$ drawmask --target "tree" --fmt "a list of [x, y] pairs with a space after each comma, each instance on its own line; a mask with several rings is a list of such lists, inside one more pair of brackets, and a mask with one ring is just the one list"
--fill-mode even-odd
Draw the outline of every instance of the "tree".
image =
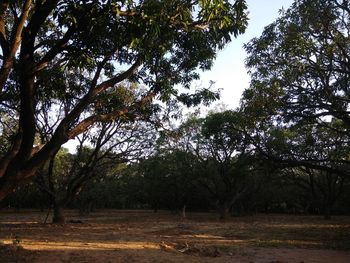
[[297, 168], [287, 169], [287, 174], [294, 184], [295, 184], [303, 190], [307, 204], [306, 209], [318, 210], [322, 212], [325, 219], [331, 219], [332, 211], [335, 204], [339, 199], [343, 193], [346, 180], [346, 178], [342, 177], [337, 174], [333, 174], [329, 172], [321, 170], [314, 170], [307, 168], [299, 167]]
[[[1, 112], [14, 112], [15, 128], [8, 147], [0, 159], [0, 201], [20, 183], [32, 178], [40, 167], [57, 152], [64, 143], [89, 129], [95, 122], [116, 120], [122, 118], [135, 118], [143, 113], [144, 106], [152, 103], [155, 98], [166, 101], [173, 96], [189, 105], [198, 103], [202, 98], [210, 100], [218, 96], [204, 88], [197, 95], [179, 94], [176, 85], [181, 84], [189, 88], [191, 80], [198, 78], [198, 69], [206, 70], [210, 68], [218, 50], [223, 48], [231, 39], [232, 34], [236, 36], [244, 32], [247, 21], [245, 0], [236, 0], [232, 4], [225, 0], [213, 1], [203, 0], [193, 1], [175, 0], [158, 1], [154, 0], [137, 1], [113, 0], [95, 1], [83, 0], [13, 1], [5, 0], [0, 2], [0, 90]], [[38, 111], [43, 109], [53, 111], [63, 101], [64, 113], [53, 127], [53, 134], [46, 143], [40, 144], [35, 142], [38, 123]], [[118, 93], [119, 85], [122, 81], [148, 87], [133, 103], [124, 105], [123, 101], [109, 100], [111, 94]], [[98, 106], [105, 110], [98, 113], [89, 111], [89, 108]]]
[[348, 1], [310, 0], [298, 0], [273, 23], [266, 27], [262, 35], [252, 40], [245, 46], [248, 56], [246, 64], [252, 78], [251, 85], [244, 93], [242, 101], [242, 108], [248, 117], [255, 120], [255, 127], [251, 127], [251, 138], [261, 153], [272, 160], [290, 166], [306, 166], [310, 169], [322, 170], [329, 173], [348, 177], [349, 153], [349, 97], [350, 73], [348, 65], [349, 58], [347, 50], [349, 45], [349, 17], [350, 7]]
[[[152, 127], [148, 127], [140, 121], [134, 122], [128, 122], [120, 121], [118, 122], [104, 123], [97, 125], [91, 130], [82, 134], [79, 139], [79, 143], [75, 154], [69, 154], [66, 149], [62, 149], [49, 160], [46, 166], [38, 174], [35, 181], [43, 191], [49, 195], [54, 209], [53, 223], [64, 223], [65, 219], [62, 209], [74, 200], [84, 189], [87, 183], [94, 179], [112, 176], [115, 171], [118, 171], [121, 164], [137, 160], [152, 150], [153, 144], [156, 135], [153, 131]], [[91, 146], [87, 146], [89, 142]]]
[[228, 110], [221, 112], [208, 114], [205, 118], [192, 117], [179, 128], [178, 132], [180, 139], [178, 145], [198, 158], [200, 170], [198, 175], [197, 182], [202, 187], [206, 189], [214, 201], [220, 213], [220, 218], [224, 219], [227, 213], [238, 200], [254, 189], [253, 180], [255, 172], [258, 167], [258, 162], [255, 158], [253, 149], [245, 133], [245, 122], [244, 117], [239, 111], [233, 111]]
[[252, 78], [251, 87], [245, 91], [244, 98], [268, 114], [281, 115], [285, 121], [301, 122], [305, 120], [314, 122], [327, 127], [329, 117], [339, 120], [344, 124], [343, 131], [349, 129], [349, 94], [348, 90], [350, 73], [348, 65], [349, 58], [347, 49], [349, 44], [349, 18], [350, 7], [348, 1], [338, 0], [296, 0], [289, 10], [282, 12], [280, 17], [273, 23], [266, 27], [261, 37], [253, 39], [245, 46], [248, 56], [246, 64]]
[[[314, 124], [295, 125], [288, 128], [272, 127], [269, 133], [266, 134], [265, 140], [261, 140], [257, 146], [259, 150], [265, 157], [276, 161], [276, 166], [279, 166], [287, 177], [292, 178], [292, 181], [302, 189], [310, 206], [314, 203], [322, 203], [322, 205], [317, 205], [317, 208], [324, 213], [325, 219], [330, 219], [332, 207], [343, 193], [344, 187], [344, 183], [348, 178], [350, 149], [348, 143], [348, 137], [338, 133], [336, 128], [339, 121], [332, 120], [327, 128], [318, 126]], [[334, 127], [334, 130], [329, 130], [328, 127]]]
[[140, 164], [140, 173], [142, 174], [144, 181], [144, 186], [148, 202], [156, 212], [160, 208], [167, 208], [176, 211], [182, 210], [182, 217], [186, 218], [186, 208], [194, 202], [197, 196], [197, 173], [196, 175], [198, 161], [196, 157], [190, 153], [176, 148], [169, 149], [156, 153], [154, 156], [150, 157]]

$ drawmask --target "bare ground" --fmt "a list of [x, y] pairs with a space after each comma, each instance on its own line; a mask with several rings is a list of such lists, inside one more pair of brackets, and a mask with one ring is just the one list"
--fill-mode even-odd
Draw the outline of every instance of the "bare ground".
[[76, 211], [67, 211], [67, 219], [76, 222], [62, 225], [43, 224], [45, 213], [30, 211], [14, 212], [0, 211], [0, 262], [68, 262], [199, 262], [215, 262], [272, 263], [293, 262], [350, 263], [350, 217], [336, 217], [328, 222], [319, 217], [309, 216], [262, 215], [231, 218], [224, 222], [217, 220], [217, 214], [199, 213], [191, 213], [185, 220], [168, 212], [105, 210], [95, 212], [85, 217], [79, 217]]

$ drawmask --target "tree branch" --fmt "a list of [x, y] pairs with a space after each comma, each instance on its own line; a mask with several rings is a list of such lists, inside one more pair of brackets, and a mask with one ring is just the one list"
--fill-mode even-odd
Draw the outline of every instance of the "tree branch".
[[19, 47], [22, 40], [22, 33], [29, 14], [31, 8], [32, 0], [26, 0], [23, 6], [23, 11], [19, 19], [19, 21], [13, 35], [13, 39], [11, 39], [11, 46], [9, 46], [8, 51], [8, 55], [6, 56], [1, 69], [0, 70], [0, 94], [7, 80], [11, 70], [13, 66], [15, 55]]

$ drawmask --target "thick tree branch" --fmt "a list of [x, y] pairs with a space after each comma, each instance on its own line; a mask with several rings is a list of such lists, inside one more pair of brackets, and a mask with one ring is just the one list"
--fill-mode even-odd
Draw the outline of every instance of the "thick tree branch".
[[58, 40], [56, 45], [51, 48], [39, 62], [35, 65], [34, 72], [37, 72], [41, 70], [46, 67], [47, 63], [50, 62], [67, 47], [68, 42], [73, 34], [75, 30], [75, 28], [74, 27], [70, 27], [62, 38], [63, 39]]
[[73, 139], [74, 138], [85, 131], [92, 125], [97, 122], [106, 122], [115, 120], [123, 116], [126, 116], [134, 118], [136, 117], [137, 111], [145, 105], [152, 101], [152, 100], [155, 96], [155, 94], [154, 93], [150, 93], [139, 101], [134, 103], [132, 106], [123, 108], [123, 109], [116, 110], [107, 114], [94, 115], [87, 118], [82, 121], [73, 128], [68, 134], [69, 139]]
[[122, 116], [126, 112], [115, 112], [106, 116], [96, 117], [98, 116], [91, 116], [88, 120], [84, 122], [80, 125], [77, 125], [75, 129], [71, 130], [70, 131], [70, 127], [76, 120], [80, 115], [99, 93], [110, 87], [115, 85], [120, 82], [132, 76], [136, 72], [138, 68], [141, 64], [141, 60], [137, 60], [129, 69], [113, 78], [109, 79], [96, 86], [92, 86], [90, 90], [80, 101], [75, 107], [61, 122], [58, 126], [50, 141], [43, 146], [38, 152], [33, 155], [31, 159], [27, 163], [23, 170], [25, 174], [30, 174], [47, 159], [48, 156], [52, 156], [58, 148], [60, 148], [62, 144], [66, 142], [71, 138], [73, 138], [73, 134], [77, 135], [80, 134], [93, 124], [93, 122], [100, 121], [101, 119], [106, 121], [113, 119], [112, 115]]
[[0, 46], [2, 50], [3, 58], [5, 58], [8, 56], [9, 50], [9, 45], [7, 41], [6, 26], [5, 16], [9, 5], [9, 0], [5, 0], [0, 3]]
[[141, 66], [142, 62], [141, 58], [138, 58], [135, 62], [129, 69], [124, 72], [97, 85], [93, 88], [90, 91], [87, 95], [88, 97], [94, 96], [100, 93], [110, 87], [112, 87], [126, 79], [130, 78], [131, 76], [135, 74], [139, 67]]
[[14, 157], [15, 157], [19, 150], [21, 142], [21, 136], [18, 134], [14, 140], [13, 144], [11, 148], [7, 154], [0, 160], [0, 178], [4, 176], [5, 173], [8, 166]]
[[8, 55], [3, 57], [5, 57], [3, 64], [0, 70], [0, 94], [7, 80], [13, 66], [15, 56], [20, 45], [22, 40], [22, 34], [24, 27], [29, 15], [30, 9], [31, 11], [32, 0], [26, 0], [23, 6], [23, 11], [19, 19], [19, 21], [15, 30], [13, 34], [13, 38], [11, 40], [11, 44], [8, 49]]

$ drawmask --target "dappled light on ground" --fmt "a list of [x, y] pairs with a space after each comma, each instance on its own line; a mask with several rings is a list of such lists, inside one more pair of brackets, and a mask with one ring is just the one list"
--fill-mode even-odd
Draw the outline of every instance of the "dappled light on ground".
[[[49, 242], [23, 239], [20, 243], [23, 248], [30, 250], [79, 250], [83, 249], [84, 250], [104, 250], [127, 249], [137, 250], [144, 249], [159, 249], [159, 244], [154, 243], [140, 242], [124, 242], [120, 243], [110, 242], [88, 242], [84, 243], [78, 242]], [[7, 244], [12, 244], [12, 240], [5, 240], [4, 243]]]
[[[339, 217], [327, 222], [318, 217], [310, 216], [260, 215], [230, 218], [225, 221], [218, 220], [216, 213], [189, 213], [186, 220], [169, 212], [133, 211], [103, 210], [92, 213], [88, 216], [80, 217], [76, 211], [67, 211], [67, 219], [77, 223], [68, 223], [64, 225], [43, 224], [46, 214], [42, 212], [22, 211], [19, 217], [17, 213], [2, 211], [0, 219], [0, 240], [4, 243], [2, 257], [12, 258], [22, 262], [93, 262], [148, 262], [272, 262], [280, 260], [280, 262], [350, 262], [350, 221], [348, 217]], [[328, 261], [336, 257], [337, 261]], [[0, 255], [0, 262], [5, 262]]]

